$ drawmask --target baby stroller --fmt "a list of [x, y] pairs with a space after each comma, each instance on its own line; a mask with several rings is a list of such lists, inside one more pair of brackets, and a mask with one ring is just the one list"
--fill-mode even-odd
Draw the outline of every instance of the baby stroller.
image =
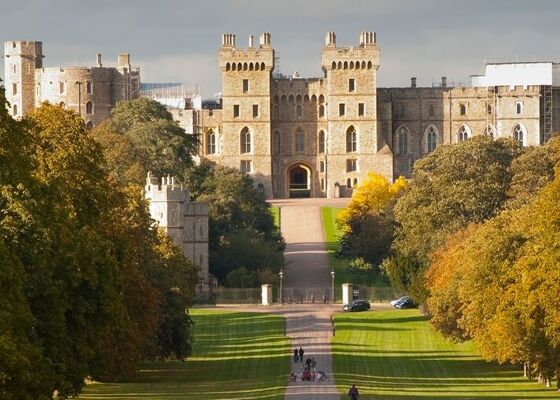
[[328, 376], [322, 371], [318, 371], [316, 380], [321, 381], [328, 380]]
[[311, 381], [313, 378], [312, 373], [308, 370], [306, 368], [306, 370], [302, 372], [302, 381]]

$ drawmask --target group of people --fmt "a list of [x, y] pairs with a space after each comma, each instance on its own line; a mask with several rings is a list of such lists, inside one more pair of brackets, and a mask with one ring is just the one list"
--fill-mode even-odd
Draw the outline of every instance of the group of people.
[[[314, 357], [309, 357], [305, 359], [305, 364], [302, 369], [301, 374], [301, 381], [309, 381], [316, 380], [320, 381], [327, 380], [328, 378], [324, 371], [316, 371], [317, 364]], [[304, 363], [304, 356], [305, 352], [301, 346], [299, 349], [295, 348], [293, 352], [293, 359], [294, 363]], [[294, 383], [297, 379], [297, 374], [293, 372], [290, 375], [290, 381]]]

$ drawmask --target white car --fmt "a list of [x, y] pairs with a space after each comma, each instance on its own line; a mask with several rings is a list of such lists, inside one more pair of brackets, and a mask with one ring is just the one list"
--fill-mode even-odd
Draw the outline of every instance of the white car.
[[390, 301], [390, 303], [392, 306], [396, 306], [396, 305], [409, 299], [411, 299], [411, 297], [409, 296], [404, 296], [400, 298], [395, 300]]

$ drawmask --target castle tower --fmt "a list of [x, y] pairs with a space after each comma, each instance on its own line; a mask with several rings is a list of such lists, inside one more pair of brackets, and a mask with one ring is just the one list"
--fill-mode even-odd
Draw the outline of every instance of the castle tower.
[[378, 154], [385, 144], [379, 137], [377, 130], [377, 114], [376, 97], [377, 87], [376, 76], [379, 65], [379, 53], [374, 32], [361, 32], [358, 47], [336, 47], [336, 36], [332, 31], [326, 34], [326, 44], [322, 52], [322, 68], [326, 75], [327, 85], [326, 91], [328, 124], [327, 157], [327, 197], [337, 197], [335, 191], [344, 190], [339, 196], [351, 195], [352, 187], [366, 179], [368, 171], [374, 171], [392, 179], [392, 168], [386, 166], [393, 161], [382, 163]]
[[9, 41], [4, 43], [5, 67], [5, 79], [6, 97], [10, 104], [10, 114], [16, 118], [20, 118], [35, 107], [35, 70], [42, 67], [42, 42], [34, 41]]
[[262, 189], [267, 197], [272, 196], [271, 173], [271, 112], [270, 107], [271, 79], [274, 68], [274, 51], [270, 44], [270, 33], [263, 33], [260, 37], [259, 47], [255, 47], [253, 36], [249, 37], [248, 49], [236, 47], [236, 37], [232, 34], [223, 34], [222, 39], [222, 45], [219, 52], [219, 64], [222, 74], [222, 87], [223, 105], [222, 118], [223, 130], [218, 162], [225, 165], [239, 169], [252, 175], [258, 187]]
[[159, 227], [165, 230], [175, 244], [180, 247], [185, 257], [200, 267], [199, 277], [201, 289], [207, 289], [209, 281], [208, 246], [208, 205], [190, 201], [189, 193], [176, 183], [174, 177], [163, 177], [160, 182], [158, 178], [148, 173], [145, 188], [145, 197], [149, 202], [150, 214], [158, 223]]

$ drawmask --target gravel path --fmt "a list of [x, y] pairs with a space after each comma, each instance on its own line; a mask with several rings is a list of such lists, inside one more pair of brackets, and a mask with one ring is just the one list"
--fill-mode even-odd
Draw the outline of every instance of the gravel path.
[[[276, 202], [275, 204], [281, 207], [281, 230], [287, 244], [285, 254], [288, 265], [285, 270], [284, 288], [330, 288], [331, 280], [321, 219], [321, 205], [327, 202], [323, 199], [310, 199], [306, 200]], [[298, 373], [298, 381], [290, 382], [284, 399], [294, 400], [301, 399], [319, 399], [323, 400], [340, 399], [340, 395], [336, 389], [332, 367], [332, 360], [330, 342], [332, 334], [331, 314], [339, 310], [339, 306], [307, 304], [285, 306], [283, 311], [286, 321], [286, 335], [291, 338], [292, 349], [302, 347], [305, 351], [304, 359], [314, 357], [317, 364], [316, 371], [323, 370], [330, 379], [323, 381], [301, 381], [302, 363], [295, 364], [292, 359], [292, 372]], [[347, 200], [337, 200], [335, 204], [344, 205]]]

